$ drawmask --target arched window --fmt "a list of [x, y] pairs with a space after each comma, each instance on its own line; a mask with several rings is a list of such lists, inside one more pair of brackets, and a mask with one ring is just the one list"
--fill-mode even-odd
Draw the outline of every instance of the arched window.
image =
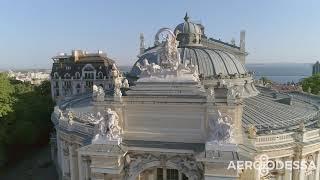
[[69, 73], [66, 73], [64, 76], [65, 79], [70, 79], [71, 77]]
[[95, 69], [93, 66], [94, 65], [88, 64], [87, 64], [83, 67], [82, 72], [82, 73], [85, 79], [94, 79], [95, 77], [96, 70]]
[[103, 73], [100, 71], [98, 74], [98, 78], [101, 79], [103, 79]]
[[80, 79], [80, 73], [78, 72], [75, 73], [75, 78], [78, 79]]
[[54, 79], [58, 79], [59, 77], [59, 75], [56, 71], [54, 74]]

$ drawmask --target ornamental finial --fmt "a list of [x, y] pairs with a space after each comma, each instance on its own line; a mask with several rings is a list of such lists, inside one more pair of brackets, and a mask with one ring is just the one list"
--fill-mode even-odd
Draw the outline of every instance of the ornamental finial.
[[187, 23], [189, 19], [188, 13], [187, 15], [187, 11], [184, 18], [184, 19]]

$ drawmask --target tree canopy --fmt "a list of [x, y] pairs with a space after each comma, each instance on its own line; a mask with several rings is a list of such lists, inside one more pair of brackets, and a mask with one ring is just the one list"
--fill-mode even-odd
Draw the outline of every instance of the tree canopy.
[[0, 73], [0, 118], [6, 115], [10, 112], [12, 112], [12, 107], [14, 99], [12, 96], [12, 95], [14, 91], [13, 86], [11, 85], [9, 80], [6, 74], [2, 73]]
[[320, 73], [319, 73], [317, 74], [316, 74], [302, 80], [301, 84], [302, 84], [303, 91], [318, 95], [320, 92]]
[[14, 157], [17, 153], [21, 153], [21, 148], [24, 148], [48, 143], [49, 138], [49, 134], [52, 128], [50, 117], [53, 110], [53, 102], [50, 95], [50, 81], [43, 81], [39, 86], [31, 85], [30, 83], [26, 83], [10, 79], [4, 74], [0, 74], [0, 165], [7, 162], [12, 157]]

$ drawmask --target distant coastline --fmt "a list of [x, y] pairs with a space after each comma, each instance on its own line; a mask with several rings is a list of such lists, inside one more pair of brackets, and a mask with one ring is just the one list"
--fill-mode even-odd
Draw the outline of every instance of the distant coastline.
[[[249, 63], [245, 65], [248, 71], [250, 71], [254, 72], [254, 77], [255, 79], [259, 79], [263, 76], [275, 82], [280, 83], [294, 82], [296, 83], [303, 79], [304, 78], [311, 76], [312, 72], [312, 64], [310, 63]], [[13, 69], [11, 70], [23, 72], [30, 71], [37, 72], [41, 71], [45, 71], [47, 72], [52, 70], [49, 68], [40, 68], [42, 69], [28, 68], [22, 69], [16, 68], [18, 69]], [[120, 68], [122, 72], [130, 72], [132, 66], [131, 66], [122, 65], [118, 67]], [[3, 71], [8, 71], [8, 68], [7, 70], [1, 69], [0, 72]]]

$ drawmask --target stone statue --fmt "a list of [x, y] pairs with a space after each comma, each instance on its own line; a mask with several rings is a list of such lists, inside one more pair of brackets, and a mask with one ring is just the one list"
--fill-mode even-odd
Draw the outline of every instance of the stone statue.
[[232, 143], [233, 138], [232, 125], [233, 124], [232, 119], [229, 115], [223, 114], [218, 110], [214, 117], [211, 117], [211, 119], [209, 119], [209, 142], [220, 143], [218, 144]]
[[103, 87], [95, 85], [93, 85], [93, 93], [92, 97], [94, 101], [104, 101], [105, 93]]
[[229, 88], [228, 87], [227, 98], [230, 99], [238, 99], [242, 97], [240, 96], [242, 96], [240, 91], [239, 90], [237, 86], [233, 86]]
[[93, 100], [96, 100], [98, 92], [98, 90], [99, 90], [97, 85], [93, 85], [93, 88], [92, 86], [93, 90], [92, 93], [93, 91], [92, 96]]
[[107, 123], [105, 119], [101, 114], [99, 111], [96, 116], [91, 119], [90, 120], [92, 124], [96, 125], [97, 131], [98, 131], [96, 135], [94, 137], [92, 141], [93, 144], [105, 144], [107, 141]]
[[164, 44], [164, 48], [159, 51], [162, 51], [158, 54], [160, 54], [160, 64], [165, 67], [173, 69], [177, 69], [178, 66], [180, 62], [180, 55], [177, 46], [177, 42], [175, 36], [168, 34], [166, 38], [166, 40]]
[[112, 76], [114, 77], [118, 77], [120, 74], [118, 68], [117, 69], [116, 64], [112, 64]]
[[98, 134], [101, 136], [105, 136], [107, 132], [107, 126], [106, 122], [104, 118], [99, 111], [97, 114], [96, 120], [98, 120], [94, 123], [97, 124], [98, 124]]
[[252, 124], [250, 124], [247, 129], [248, 133], [248, 137], [251, 139], [252, 139], [256, 138], [257, 128]]
[[68, 115], [68, 120], [69, 124], [72, 124], [74, 119], [74, 114], [70, 111], [68, 111], [67, 117]]
[[128, 89], [129, 88], [129, 84], [127, 79], [124, 79], [122, 86], [124, 88]]
[[105, 93], [103, 87], [99, 86], [98, 89], [97, 97], [95, 98], [97, 98], [96, 101], [104, 101]]
[[108, 124], [108, 129], [107, 136], [111, 139], [120, 138], [121, 129], [119, 125], [119, 117], [115, 111], [112, 111], [109, 107], [106, 111], [106, 115]]

